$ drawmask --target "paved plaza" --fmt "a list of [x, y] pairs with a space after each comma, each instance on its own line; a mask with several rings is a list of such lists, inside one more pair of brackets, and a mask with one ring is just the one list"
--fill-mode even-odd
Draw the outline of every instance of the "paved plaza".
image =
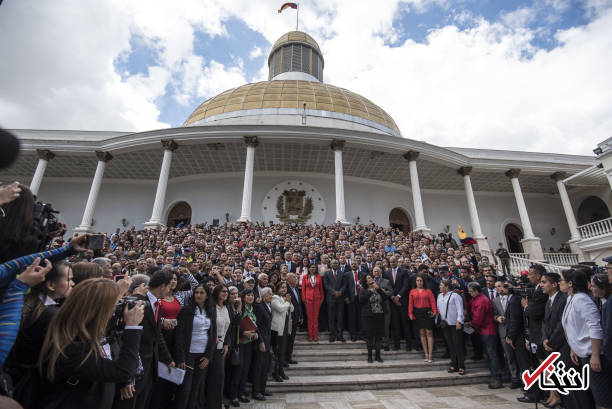
[[267, 398], [266, 402], [259, 402], [240, 405], [244, 408], [255, 409], [435, 409], [454, 408], [527, 409], [535, 406], [517, 402], [516, 397], [520, 396], [520, 392], [506, 388], [492, 391], [484, 384], [473, 385], [442, 387], [417, 389], [373, 390], [339, 392], [305, 393], [279, 393]]

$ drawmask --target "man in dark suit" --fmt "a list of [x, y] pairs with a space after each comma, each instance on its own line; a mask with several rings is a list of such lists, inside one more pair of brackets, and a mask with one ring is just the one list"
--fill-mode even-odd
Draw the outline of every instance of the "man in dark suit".
[[161, 304], [159, 300], [165, 296], [169, 289], [172, 276], [169, 271], [161, 270], [154, 273], [149, 282], [149, 287], [146, 295], [136, 295], [140, 300], [148, 301], [142, 323], [142, 334], [140, 344], [139, 353], [143, 368], [142, 374], [138, 376], [134, 387], [128, 386], [123, 388], [121, 394], [127, 396], [133, 395], [131, 405], [127, 402], [120, 407], [131, 407], [135, 409], [149, 409], [153, 383], [158, 378], [158, 361], [166, 364], [169, 370], [175, 365], [168, 350], [161, 332], [162, 327], [160, 310]]
[[360, 272], [363, 274], [372, 274], [375, 264], [372, 259], [372, 255], [371, 254], [367, 254], [365, 263], [362, 263], [360, 267]]
[[527, 299], [523, 298], [521, 301], [527, 321], [528, 342], [538, 345], [538, 350], [537, 356], [541, 361], [544, 357], [542, 343], [542, 320], [544, 319], [545, 309], [548, 298], [543, 292], [540, 283], [542, 276], [546, 271], [542, 265], [534, 265], [530, 267], [528, 276], [530, 284], [536, 287], [533, 296]]
[[299, 289], [297, 288], [298, 280], [295, 273], [288, 273], [286, 277], [287, 287], [287, 291], [290, 295], [292, 304], [294, 308], [291, 314], [291, 333], [287, 341], [286, 348], [286, 357], [285, 361], [286, 365], [291, 364], [297, 364], [298, 362], [292, 359], [292, 354], [297, 330], [303, 321], [301, 299]]
[[323, 280], [326, 296], [326, 300], [328, 308], [328, 318], [330, 338], [330, 342], [335, 342], [336, 339], [345, 343], [345, 340], [342, 335], [342, 331], [344, 307], [344, 301], [346, 298], [346, 276], [340, 272], [338, 261], [334, 259], [331, 263], [331, 269], [325, 273]]
[[[604, 354], [610, 365], [612, 365], [612, 299], [612, 295], [608, 297], [607, 301], [602, 308], [602, 316], [601, 325], [604, 332], [604, 339], [602, 347], [602, 353]], [[602, 259], [606, 264], [606, 268], [610, 284], [612, 282], [612, 256]]]
[[[288, 268], [288, 272], [295, 273], [297, 269], [297, 265], [298, 264], [293, 261], [293, 256], [291, 252], [286, 252], [285, 255], [285, 264], [286, 264]], [[280, 270], [280, 265], [279, 268]]]
[[345, 302], [346, 302], [348, 310], [349, 331], [351, 336], [351, 341], [354, 342], [358, 340], [360, 336], [360, 306], [358, 297], [360, 289], [359, 280], [363, 276], [359, 274], [357, 262], [353, 261], [351, 264], [351, 268], [345, 272], [347, 285]]
[[412, 340], [413, 336], [411, 323], [408, 318], [408, 305], [409, 277], [405, 270], [399, 268], [397, 257], [393, 256], [390, 261], [391, 268], [385, 272], [384, 276], [391, 284], [393, 288], [393, 293], [390, 305], [391, 309], [391, 323], [393, 334], [394, 345], [393, 350], [400, 350], [400, 340], [403, 333], [406, 340], [406, 350], [409, 351], [412, 349]]
[[266, 392], [267, 380], [271, 359], [271, 334], [272, 312], [270, 303], [273, 295], [272, 290], [268, 287], [261, 289], [262, 302], [255, 305], [255, 311], [259, 344], [255, 354], [252, 395], [254, 399], [262, 401], [266, 400], [265, 396], [270, 396], [272, 393]]
[[507, 366], [509, 370], [511, 378], [511, 389], [519, 388], [521, 384], [515, 352], [506, 341], [507, 330], [506, 311], [511, 298], [516, 296], [509, 294], [509, 286], [505, 283], [498, 280], [495, 284], [497, 295], [493, 300], [494, 318], [497, 324], [498, 332]]

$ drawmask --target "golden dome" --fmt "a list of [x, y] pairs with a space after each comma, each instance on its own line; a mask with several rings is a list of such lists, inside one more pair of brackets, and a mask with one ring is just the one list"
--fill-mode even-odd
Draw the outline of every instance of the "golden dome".
[[274, 43], [270, 55], [278, 48], [286, 44], [293, 43], [303, 43], [308, 45], [315, 49], [322, 57], [322, 54], [318, 44], [311, 36], [303, 32], [299, 31], [291, 31], [284, 34]]
[[189, 126], [201, 120], [225, 113], [243, 110], [274, 108], [286, 108], [295, 109], [302, 108], [305, 101], [307, 109], [325, 111], [349, 115], [371, 121], [392, 130], [399, 136], [400, 131], [393, 119], [382, 109], [367, 99], [348, 90], [327, 84], [312, 81], [292, 80], [276, 80], [248, 84], [228, 90], [206, 101], [196, 108], [182, 126]]

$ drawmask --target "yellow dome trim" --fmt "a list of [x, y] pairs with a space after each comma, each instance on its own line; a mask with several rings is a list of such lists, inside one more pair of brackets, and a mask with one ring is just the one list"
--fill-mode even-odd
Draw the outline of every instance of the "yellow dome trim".
[[188, 126], [202, 120], [224, 113], [252, 109], [275, 108], [302, 108], [304, 100], [307, 104], [307, 109], [319, 110], [347, 114], [374, 122], [401, 134], [394, 120], [382, 109], [367, 99], [348, 90], [323, 83], [297, 80], [276, 80], [248, 84], [225, 91], [218, 95], [209, 99], [196, 108], [182, 126]]

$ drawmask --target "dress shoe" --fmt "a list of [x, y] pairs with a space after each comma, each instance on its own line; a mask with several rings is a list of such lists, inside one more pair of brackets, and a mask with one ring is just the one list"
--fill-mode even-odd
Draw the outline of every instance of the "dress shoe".
[[513, 381], [515, 382], [511, 382], [510, 389], [517, 389], [521, 387], [521, 383], [518, 381]]
[[330, 343], [334, 343], [336, 339], [334, 338], [336, 337], [330, 337], [329, 340]]
[[255, 397], [254, 395], [254, 399], [260, 401], [264, 401], [266, 400], [265, 396], [261, 393], [258, 393]]
[[292, 365], [298, 364], [298, 362], [294, 360], [290, 359], [292, 360], [288, 360], [287, 362]]
[[390, 347], [387, 345], [388, 346], [384, 346], [384, 351], [390, 351]]
[[392, 351], [396, 351], [400, 350], [400, 347], [398, 346], [393, 346], [392, 349]]
[[280, 377], [284, 380], [289, 380], [289, 377], [284, 374], [281, 374]]
[[278, 375], [274, 375], [273, 378], [274, 381], [277, 382], [282, 383], [283, 381], [283, 379]]
[[243, 403], [250, 403], [250, 400], [248, 398], [244, 397], [239, 397], [239, 401]]
[[285, 368], [289, 368], [289, 363], [285, 362], [284, 364], [283, 362], [283, 367]]
[[264, 394], [262, 395], [267, 396], [272, 396], [272, 393], [267, 391], [266, 391], [262, 393]]
[[408, 352], [412, 351], [412, 345], [408, 344], [405, 347], [405, 351]]
[[237, 400], [233, 400], [229, 403], [231, 403], [231, 406], [236, 407], [240, 407], [240, 402]]
[[500, 380], [493, 380], [495, 381], [491, 381], [488, 386], [489, 389], [499, 389], [503, 387], [503, 385]]
[[536, 401], [533, 397], [529, 396], [525, 396], [517, 398], [518, 401], [522, 403], [535, 403]]
[[338, 341], [342, 342], [346, 342], [346, 341], [341, 335], [339, 338], [338, 336]]

